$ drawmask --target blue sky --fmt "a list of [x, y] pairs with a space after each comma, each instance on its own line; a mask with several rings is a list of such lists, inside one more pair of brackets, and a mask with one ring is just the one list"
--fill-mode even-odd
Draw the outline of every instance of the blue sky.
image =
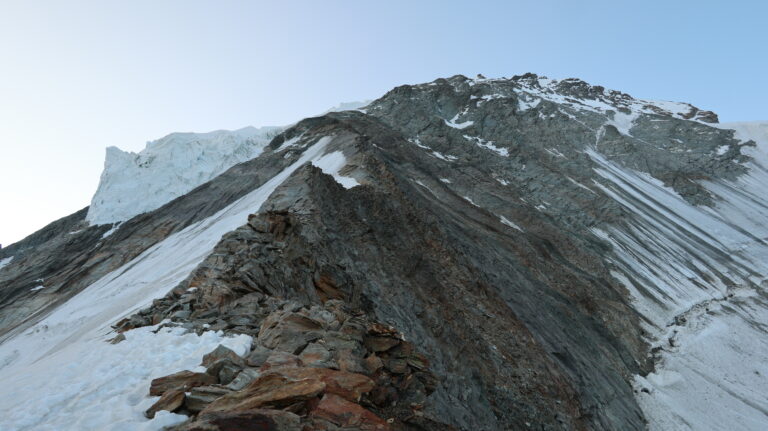
[[173, 132], [286, 124], [343, 102], [377, 97], [397, 85], [427, 81], [456, 74], [506, 77], [531, 71], [554, 78], [576, 77], [642, 98], [684, 101], [719, 113], [722, 121], [768, 120], [768, 85], [765, 81], [768, 1], [381, 1], [130, 1], [70, 1], [2, 0], [0, 12], [0, 244], [18, 240], [47, 223], [87, 205], [97, 185], [107, 145], [137, 151], [148, 141]]

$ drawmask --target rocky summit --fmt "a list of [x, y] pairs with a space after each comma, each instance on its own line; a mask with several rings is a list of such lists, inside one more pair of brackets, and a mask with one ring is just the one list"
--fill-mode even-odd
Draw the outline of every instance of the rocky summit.
[[[116, 180], [105, 171], [96, 209], [83, 209], [0, 251], [0, 380], [19, 389], [17, 395], [0, 400], [0, 429], [101, 429], [120, 422], [130, 429], [215, 430], [569, 430], [765, 429], [768, 379], [768, 300], [765, 289], [768, 267], [768, 126], [755, 124], [721, 125], [716, 114], [684, 103], [647, 101], [575, 79], [555, 80], [530, 74], [505, 79], [454, 77], [398, 87], [360, 109], [329, 113], [274, 130], [248, 159], [218, 174], [225, 163], [206, 159], [208, 181], [157, 202], [111, 210], [109, 191]], [[129, 214], [149, 209], [126, 220], [98, 224], [109, 211]], [[22, 417], [13, 411], [34, 399], [34, 407]], [[95, 413], [102, 408], [115, 411], [109, 420]], [[57, 418], [46, 413], [56, 408], [70, 412]], [[184, 146], [198, 148], [198, 144], [185, 135]], [[152, 151], [171, 150], [173, 139]]]

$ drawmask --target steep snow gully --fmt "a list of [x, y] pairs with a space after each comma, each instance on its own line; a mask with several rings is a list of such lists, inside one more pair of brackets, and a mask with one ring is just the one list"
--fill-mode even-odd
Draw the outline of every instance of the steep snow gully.
[[648, 175], [630, 171], [607, 161], [595, 153], [591, 154], [601, 167], [597, 172], [612, 184], [605, 191], [632, 211], [642, 216], [643, 222], [628, 231], [597, 232], [616, 246], [614, 259], [619, 271], [613, 274], [632, 292], [636, 307], [645, 319], [648, 332], [653, 335], [657, 364], [654, 373], [634, 379], [638, 399], [652, 430], [762, 430], [768, 425], [768, 342], [765, 333], [768, 323], [768, 297], [764, 288], [768, 271], [768, 158], [768, 123], [718, 124], [718, 128], [735, 128], [737, 139], [756, 141], [755, 147], [743, 147], [743, 151], [754, 159], [748, 164], [749, 172], [733, 182], [711, 182], [704, 185], [717, 198], [715, 207], [695, 207]]
[[[594, 149], [585, 149], [601, 181], [580, 186], [588, 191], [599, 190], [637, 216], [632, 226], [594, 228], [592, 233], [613, 245], [609, 258], [614, 268], [612, 275], [628, 289], [653, 349], [656, 370], [645, 376], [634, 376], [633, 386], [651, 430], [763, 430], [768, 428], [768, 296], [765, 289], [768, 271], [768, 123], [710, 124], [735, 131], [735, 138], [756, 143], [741, 150], [750, 157], [748, 172], [734, 180], [701, 181], [714, 198], [714, 206], [694, 206], [651, 175], [622, 166]], [[175, 329], [139, 328], [125, 333], [126, 340], [115, 345], [104, 342], [113, 336], [109, 325], [149, 305], [183, 280], [210, 253], [223, 234], [240, 227], [297, 168], [310, 162], [336, 178], [346, 189], [359, 183], [341, 174], [347, 161], [341, 153], [327, 150], [334, 137], [324, 137], [305, 149], [300, 158], [266, 183], [210, 217], [173, 234], [77, 294], [38, 323], [0, 344], [0, 382], [8, 389], [0, 392], [0, 430], [155, 430], [184, 421], [187, 417], [162, 411], [151, 421], [141, 413], [157, 399], [145, 396], [151, 379], [183, 369], [195, 369], [202, 355], [222, 343], [241, 354], [250, 347], [250, 336], [226, 337], [221, 333], [207, 332], [200, 336]], [[259, 155], [272, 128], [222, 132], [207, 136], [208, 144], [200, 144], [200, 138], [177, 134], [148, 146], [143, 155], [108, 155], [123, 162], [109, 161], [87, 220], [95, 224], [116, 222], [155, 208], [201, 184], [236, 163]], [[544, 100], [563, 103], [576, 100], [534, 87], [519, 99], [523, 109], [534, 109]], [[628, 136], [645, 100], [628, 106], [630, 114], [614, 114], [611, 125]], [[184, 166], [202, 161], [199, 169], [181, 181], [179, 187], [162, 190], [176, 179], [168, 175], [181, 168], [175, 154], [185, 153]], [[143, 208], [120, 199], [151, 183], [157, 191]], [[457, 114], [447, 125], [461, 130], [472, 125]], [[686, 111], [690, 105], [658, 102], [659, 106]], [[478, 140], [478, 145], [507, 157], [507, 152]], [[610, 109], [590, 100], [581, 101], [588, 109]], [[130, 176], [142, 170], [142, 180], [131, 186]], [[0, 260], [0, 270], [13, 263], [11, 257]], [[502, 222], [522, 232], [520, 227], [501, 216]]]

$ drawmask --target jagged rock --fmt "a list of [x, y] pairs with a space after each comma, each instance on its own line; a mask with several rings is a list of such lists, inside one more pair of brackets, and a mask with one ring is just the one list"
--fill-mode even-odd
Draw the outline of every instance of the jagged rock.
[[205, 373], [197, 373], [186, 370], [173, 374], [158, 378], [152, 380], [149, 393], [152, 396], [159, 396], [170, 390], [176, 389], [186, 391], [194, 387], [217, 383], [217, 378]]
[[372, 374], [384, 367], [383, 361], [375, 354], [373, 354], [364, 359], [364, 364], [367, 371]]
[[373, 381], [365, 375], [323, 368], [311, 368], [304, 367], [300, 368], [285, 368], [274, 371], [274, 373], [287, 377], [294, 380], [310, 380], [315, 379], [321, 381], [325, 384], [325, 392], [335, 394], [353, 402], [358, 402], [363, 394], [367, 393], [373, 389], [375, 385]]
[[180, 427], [177, 431], [302, 431], [301, 418], [297, 415], [287, 411], [264, 409], [253, 409], [235, 412], [203, 412], [194, 422]]
[[365, 336], [365, 345], [370, 351], [375, 352], [383, 352], [388, 350], [400, 344], [401, 340], [395, 338], [380, 336]]
[[291, 353], [279, 351], [272, 351], [264, 362], [261, 367], [263, 371], [287, 367], [298, 367], [304, 365], [298, 356]]
[[178, 320], [182, 320], [190, 318], [191, 312], [187, 310], [180, 310], [175, 312], [171, 315], [171, 319]]
[[296, 381], [277, 373], [268, 373], [256, 379], [243, 390], [228, 394], [218, 399], [205, 408], [202, 413], [208, 413], [222, 411], [242, 411], [260, 408], [282, 408], [307, 401], [317, 396], [325, 390], [326, 384], [317, 379], [308, 379]]
[[255, 324], [252, 319], [246, 316], [235, 316], [228, 319], [228, 323], [233, 326], [243, 326], [247, 327], [250, 326], [254, 326]]
[[253, 367], [259, 367], [264, 364], [269, 356], [272, 352], [271, 350], [259, 345], [256, 345], [251, 352], [247, 355], [246, 360], [247, 365]]
[[402, 419], [402, 421], [418, 430], [429, 431], [459, 431], [456, 427], [441, 422], [434, 418], [419, 411], [414, 411], [408, 416]]
[[231, 326], [227, 322], [222, 320], [218, 320], [208, 328], [210, 330], [216, 332], [216, 331], [225, 330]]
[[413, 353], [407, 356], [407, 362], [409, 366], [418, 370], [425, 370], [429, 367], [429, 363], [428, 359], [424, 355], [417, 353]]
[[191, 389], [189, 395], [186, 396], [184, 407], [192, 413], [200, 412], [202, 410], [215, 400], [231, 392], [231, 389], [218, 386], [199, 386]]
[[315, 342], [308, 345], [299, 356], [303, 364], [309, 367], [338, 368], [338, 364], [333, 360], [333, 356], [329, 350], [320, 343]]
[[119, 334], [112, 338], [107, 341], [111, 344], [117, 344], [121, 342], [126, 340], [126, 338], [124, 334], [123, 333], [119, 333]]
[[392, 429], [387, 422], [370, 411], [337, 395], [329, 393], [323, 396], [318, 405], [314, 408], [310, 414], [313, 417], [327, 420], [338, 426], [368, 431], [384, 431]]
[[207, 354], [203, 356], [203, 359], [201, 365], [207, 367], [218, 361], [222, 359], [228, 359], [235, 363], [243, 363], [243, 359], [232, 350], [222, 345], [218, 345], [214, 350]]
[[267, 348], [284, 351], [292, 353], [300, 353], [303, 348], [310, 342], [321, 338], [323, 333], [323, 324], [302, 314], [289, 311], [278, 311], [269, 315], [262, 324], [259, 332], [258, 339], [259, 343]]
[[152, 419], [158, 411], [164, 410], [166, 411], [173, 412], [180, 408], [184, 404], [185, 398], [185, 392], [182, 390], [169, 390], [164, 393], [149, 409], [145, 411], [144, 415], [148, 418]]
[[226, 385], [233, 381], [239, 374], [244, 366], [236, 364], [230, 359], [221, 359], [210, 366], [206, 371], [209, 374], [217, 376], [220, 384]]
[[228, 388], [236, 391], [240, 390], [244, 388], [257, 378], [261, 376], [261, 372], [255, 368], [245, 368], [229, 383], [227, 385]]
[[379, 323], [372, 323], [368, 328], [368, 334], [375, 336], [386, 336], [391, 337], [398, 338], [400, 334], [398, 330], [390, 326]]

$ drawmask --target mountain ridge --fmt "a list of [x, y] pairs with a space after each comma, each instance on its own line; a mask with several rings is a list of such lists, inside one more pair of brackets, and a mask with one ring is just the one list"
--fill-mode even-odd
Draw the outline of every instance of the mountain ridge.
[[[764, 213], [768, 200], [749, 184], [761, 178], [763, 143], [741, 141], [746, 135], [709, 126], [717, 117], [684, 104], [656, 106], [574, 80], [552, 81], [530, 74], [506, 80], [471, 80], [463, 75], [419, 85], [398, 87], [361, 109], [304, 119], [272, 139], [257, 158], [240, 164], [160, 208], [134, 217], [103, 238], [112, 225], [84, 227], [82, 251], [92, 263], [70, 265], [69, 273], [88, 268], [78, 279], [28, 294], [36, 264], [19, 254], [0, 272], [5, 302], [0, 304], [0, 313], [8, 320], [9, 304], [50, 294], [54, 303], [92, 290], [93, 281], [122, 266], [115, 274], [126, 274], [167, 247], [171, 257], [194, 251], [198, 263], [189, 262], [168, 281], [149, 279], [155, 301], [147, 313], [193, 331], [208, 334], [202, 319], [214, 303], [227, 307], [251, 293], [291, 300], [306, 308], [338, 294], [347, 305], [396, 328], [424, 348], [441, 383], [429, 398], [424, 411], [462, 429], [511, 429], [535, 426], [547, 429], [643, 429], [647, 418], [658, 430], [691, 422], [689, 405], [659, 405], [656, 396], [691, 397], [691, 392], [671, 393], [662, 373], [687, 373], [695, 368], [663, 368], [680, 357], [667, 331], [679, 331], [675, 344], [686, 346], [689, 329], [680, 318], [693, 307], [720, 298], [737, 298], [729, 306], [759, 307], [760, 285], [768, 271], [754, 260], [767, 250], [764, 241], [725, 221], [749, 203], [752, 212]], [[138, 309], [147, 305], [147, 300], [123, 310], [125, 335], [156, 322]], [[228, 227], [205, 233], [227, 209], [249, 202], [245, 195], [270, 183], [259, 199], [235, 212]], [[742, 419], [722, 414], [747, 429], [759, 420], [727, 402]], [[173, 251], [198, 237], [205, 238], [205, 247]], [[768, 229], [758, 220], [738, 222], [755, 232]], [[261, 335], [228, 323], [224, 333]], [[684, 216], [710, 229], [706, 236]], [[18, 247], [0, 250], [0, 259], [9, 257]], [[333, 153], [336, 160], [331, 165], [320, 161]], [[12, 339], [7, 337], [0, 349], [5, 354]], [[547, 92], [554, 86], [569, 95]], [[5, 366], [20, 366], [18, 357]], [[66, 293], [60, 299], [48, 289]], [[708, 390], [722, 390], [710, 382]]]

